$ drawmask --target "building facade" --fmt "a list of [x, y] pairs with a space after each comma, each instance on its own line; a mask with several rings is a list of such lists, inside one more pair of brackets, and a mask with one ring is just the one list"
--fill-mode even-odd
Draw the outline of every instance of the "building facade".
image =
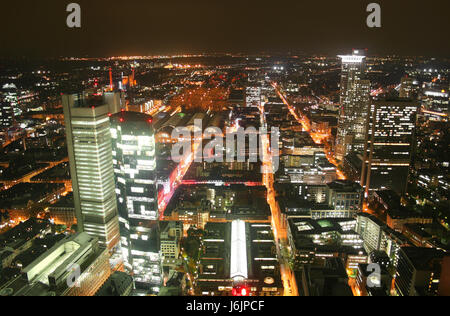
[[356, 232], [360, 235], [364, 242], [364, 248], [368, 254], [370, 254], [375, 251], [384, 251], [388, 256], [392, 266], [396, 267], [398, 264], [400, 248], [405, 245], [408, 245], [409, 243], [406, 237], [390, 228], [374, 216], [364, 213], [359, 213], [357, 216], [357, 221]]
[[370, 190], [390, 189], [400, 193], [404, 192], [408, 176], [411, 160], [416, 122], [416, 116], [419, 109], [419, 104], [413, 101], [401, 100], [381, 100], [372, 102], [370, 107], [369, 118], [366, 128], [366, 140], [364, 150], [362, 169], [361, 182], [365, 187], [366, 198]]
[[102, 96], [93, 96], [88, 93], [71, 95], [63, 95], [63, 104], [70, 168], [74, 198], [75, 209], [79, 232], [83, 231], [92, 236], [98, 237], [101, 245], [110, 249], [114, 248], [119, 242], [119, 232], [113, 170], [109, 114], [117, 112], [120, 106], [120, 95], [116, 93], [108, 93]]
[[118, 208], [121, 245], [125, 266], [133, 276], [136, 288], [145, 292], [157, 293], [161, 284], [161, 267], [159, 218], [157, 194], [155, 146], [155, 136], [152, 124], [152, 117], [138, 112], [119, 112], [111, 117], [111, 123], [112, 149], [117, 201]]
[[346, 155], [355, 151], [360, 152], [364, 149], [365, 130], [367, 114], [367, 109], [369, 105], [370, 95], [370, 82], [365, 79], [366, 69], [364, 51], [358, 50], [354, 50], [352, 55], [338, 56], [342, 59], [341, 88], [340, 99], [341, 107], [339, 115], [338, 128], [338, 132], [336, 142], [336, 156], [339, 160], [343, 160]]

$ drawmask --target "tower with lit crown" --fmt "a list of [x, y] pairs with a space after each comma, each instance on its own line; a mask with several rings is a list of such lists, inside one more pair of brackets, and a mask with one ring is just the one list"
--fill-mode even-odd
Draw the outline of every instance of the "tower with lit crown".
[[366, 68], [365, 63], [365, 57], [362, 50], [354, 50], [352, 55], [339, 56], [342, 61], [341, 86], [340, 100], [341, 106], [339, 115], [338, 132], [336, 142], [336, 155], [337, 159], [342, 160], [348, 154], [352, 152], [362, 152], [364, 148], [365, 132], [367, 113], [370, 97], [370, 82], [365, 79]]

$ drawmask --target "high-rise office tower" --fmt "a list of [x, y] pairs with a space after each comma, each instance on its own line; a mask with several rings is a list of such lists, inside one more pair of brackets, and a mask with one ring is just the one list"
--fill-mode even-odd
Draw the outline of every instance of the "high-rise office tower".
[[401, 98], [405, 98], [409, 99], [413, 97], [413, 84], [414, 80], [411, 78], [407, 76], [401, 79], [401, 81], [399, 93], [399, 97]]
[[246, 87], [246, 106], [249, 107], [257, 107], [261, 105], [262, 98], [261, 97], [261, 87], [257, 86], [250, 86]]
[[10, 103], [5, 100], [4, 99], [0, 93], [0, 129], [3, 128], [8, 128], [12, 126], [13, 124], [14, 116], [13, 109]]
[[364, 56], [365, 50], [353, 50], [352, 55], [340, 55], [337, 57], [341, 58], [341, 74], [340, 89], [341, 87], [340, 96], [340, 101], [342, 104], [346, 97], [346, 94], [351, 83], [356, 80], [363, 80], [365, 76], [366, 66], [365, 59], [366, 57]]
[[62, 95], [69, 158], [75, 208], [79, 232], [85, 232], [92, 236], [97, 237], [101, 246], [111, 249], [118, 245], [119, 237], [119, 231], [113, 169], [109, 114], [117, 112], [120, 108], [121, 102], [120, 93], [107, 93], [97, 97], [84, 91], [82, 94]]
[[450, 100], [450, 95], [449, 90], [443, 89], [429, 89], [424, 92], [423, 105], [425, 109], [443, 115], [450, 115], [450, 106], [449, 108]]
[[116, 185], [116, 194], [119, 213], [119, 220], [121, 239], [121, 246], [126, 268], [133, 275], [136, 290], [141, 290], [145, 293], [158, 293], [161, 283], [161, 265], [159, 218], [157, 194], [155, 146], [155, 135], [152, 125], [152, 117], [142, 113], [124, 111], [111, 116], [111, 130], [113, 153], [113, 160]]
[[367, 125], [366, 140], [361, 176], [361, 184], [365, 186], [366, 197], [368, 194], [369, 190], [391, 189], [399, 193], [404, 192], [407, 181], [411, 159], [416, 121], [416, 115], [419, 109], [419, 103], [407, 100], [379, 100], [371, 102]]
[[36, 93], [26, 90], [20, 90], [13, 84], [12, 83], [1, 86], [0, 93], [0, 129], [5, 129], [11, 127], [14, 123], [14, 118], [20, 116], [23, 108], [27, 108], [27, 104], [34, 102], [37, 95]]
[[342, 59], [341, 88], [341, 92], [340, 97], [341, 107], [339, 115], [338, 132], [336, 143], [336, 157], [341, 161], [348, 153], [356, 151], [361, 153], [364, 148], [364, 137], [367, 113], [370, 97], [370, 82], [364, 78], [366, 70], [364, 50], [354, 50], [352, 55], [338, 56]]

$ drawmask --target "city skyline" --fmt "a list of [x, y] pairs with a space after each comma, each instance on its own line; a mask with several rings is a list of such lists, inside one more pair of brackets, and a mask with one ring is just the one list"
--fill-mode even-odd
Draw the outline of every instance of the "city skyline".
[[[284, 311], [274, 297], [450, 296], [450, 48], [448, 40], [450, 1], [419, 1], [292, 1], [142, 1], [114, 2], [80, 0], [76, 2], [44, 0], [27, 3], [19, 0], [2, 4], [0, 17], [3, 45], [0, 54], [0, 296], [126, 296], [155, 297], [151, 304], [166, 310], [224, 312]], [[286, 300], [286, 307], [301, 301]]]

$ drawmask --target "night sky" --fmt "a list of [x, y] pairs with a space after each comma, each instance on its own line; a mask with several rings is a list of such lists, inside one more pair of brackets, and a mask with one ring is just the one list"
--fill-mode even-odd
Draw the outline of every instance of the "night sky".
[[[166, 0], [162, 1], [148, 0], [74, 0], [70, 1], [60, 0], [2, 0], [0, 6], [1, 44], [0, 55], [11, 56], [17, 55], [34, 57], [81, 56], [99, 57], [104, 56], [212, 52], [241, 52], [254, 53], [265, 52], [296, 53], [300, 52], [334, 54], [356, 48], [368, 48], [371, 54], [425, 55], [450, 58], [450, 0], [336, 0], [332, 1], [276, 0]], [[376, 1], [382, 5], [382, 29], [369, 29], [366, 25], [366, 5]], [[66, 25], [66, 5], [72, 2], [78, 2], [82, 8], [82, 29], [69, 29]]]

